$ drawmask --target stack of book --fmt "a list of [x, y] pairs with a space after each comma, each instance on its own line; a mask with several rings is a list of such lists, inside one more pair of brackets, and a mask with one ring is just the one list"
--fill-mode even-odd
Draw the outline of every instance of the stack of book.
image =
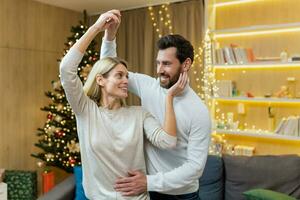
[[232, 96], [233, 82], [232, 80], [218, 80], [217, 82], [216, 80], [215, 86], [217, 89], [218, 90], [214, 91], [214, 97], [230, 97]]
[[222, 48], [217, 48], [215, 51], [215, 63], [218, 64], [244, 64], [252, 62], [256, 61], [255, 60], [254, 54], [252, 48], [245, 48], [239, 47], [236, 45], [232, 44], [228, 47], [229, 46], [226, 46]]
[[286, 119], [284, 117], [280, 122], [275, 131], [276, 134], [292, 136], [300, 136], [300, 117], [298, 116], [291, 116]]
[[251, 146], [240, 145], [236, 145], [235, 147], [234, 145], [234, 155], [241, 156], [252, 156], [254, 155], [255, 147]]

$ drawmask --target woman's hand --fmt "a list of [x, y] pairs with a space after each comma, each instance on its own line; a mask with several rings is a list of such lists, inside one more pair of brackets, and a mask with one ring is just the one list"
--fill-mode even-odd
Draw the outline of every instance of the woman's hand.
[[170, 88], [169, 87], [168, 94], [169, 95], [173, 97], [178, 95], [182, 93], [188, 81], [188, 76], [186, 71], [185, 71], [181, 73], [177, 82]]
[[107, 29], [109, 29], [109, 31], [116, 31], [120, 23], [121, 19], [121, 15], [119, 11], [117, 10], [110, 10], [100, 15], [99, 19], [91, 26], [99, 32], [103, 31]]

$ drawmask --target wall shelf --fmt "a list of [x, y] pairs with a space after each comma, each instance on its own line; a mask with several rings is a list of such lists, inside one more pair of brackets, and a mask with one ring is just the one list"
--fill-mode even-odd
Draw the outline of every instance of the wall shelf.
[[260, 25], [245, 27], [229, 29], [224, 29], [212, 31], [214, 38], [237, 37], [238, 36], [249, 36], [266, 34], [270, 34], [288, 32], [295, 32], [300, 31], [300, 23], [298, 22], [296, 23], [274, 24], [264, 25]]
[[271, 98], [257, 97], [253, 98], [243, 97], [215, 97], [211, 99], [213, 99], [220, 102], [226, 102], [241, 103], [239, 102], [248, 103], [263, 103], [270, 104], [268, 103], [285, 104], [300, 104], [300, 99], [296, 99], [280, 98]]
[[232, 65], [226, 64], [221, 65], [219, 64], [214, 64], [213, 67], [216, 70], [236, 69], [284, 69], [282, 68], [292, 69], [290, 68], [300, 69], [300, 63], [299, 61], [289, 62], [269, 62], [265, 61], [267, 62], [257, 62], [242, 64], [230, 64]]
[[277, 134], [273, 132], [268, 132], [264, 131], [257, 133], [253, 131], [249, 130], [250, 131], [232, 130], [217, 129], [213, 132], [217, 134], [239, 135], [253, 137], [267, 138], [278, 139], [291, 140], [300, 141], [300, 137], [295, 136], [281, 135]]

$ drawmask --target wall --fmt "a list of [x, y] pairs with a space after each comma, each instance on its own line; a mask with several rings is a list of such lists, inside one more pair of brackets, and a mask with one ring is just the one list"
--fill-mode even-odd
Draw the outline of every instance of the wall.
[[76, 25], [81, 17], [80, 13], [39, 3], [31, 0], [0, 0], [0, 22], [1, 26], [0, 37], [0, 89], [1, 93], [0, 104], [0, 168], [29, 170], [36, 169], [36, 160], [29, 155], [39, 150], [33, 146], [37, 140], [36, 129], [43, 126], [46, 119], [46, 113], [41, 111], [40, 108], [48, 104], [49, 100], [45, 97], [44, 92], [51, 89], [51, 81], [58, 79], [58, 66], [57, 59], [61, 57], [63, 52], [64, 44], [70, 34], [70, 29], [72, 25]]

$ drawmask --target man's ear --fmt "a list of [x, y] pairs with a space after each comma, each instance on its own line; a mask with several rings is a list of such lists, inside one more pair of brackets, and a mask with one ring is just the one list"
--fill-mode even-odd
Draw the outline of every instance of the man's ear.
[[96, 77], [96, 81], [98, 85], [103, 86], [104, 86], [104, 78], [101, 74], [97, 74]]
[[183, 66], [183, 71], [184, 71], [188, 72], [192, 64], [192, 62], [190, 58], [188, 58], [184, 61]]

